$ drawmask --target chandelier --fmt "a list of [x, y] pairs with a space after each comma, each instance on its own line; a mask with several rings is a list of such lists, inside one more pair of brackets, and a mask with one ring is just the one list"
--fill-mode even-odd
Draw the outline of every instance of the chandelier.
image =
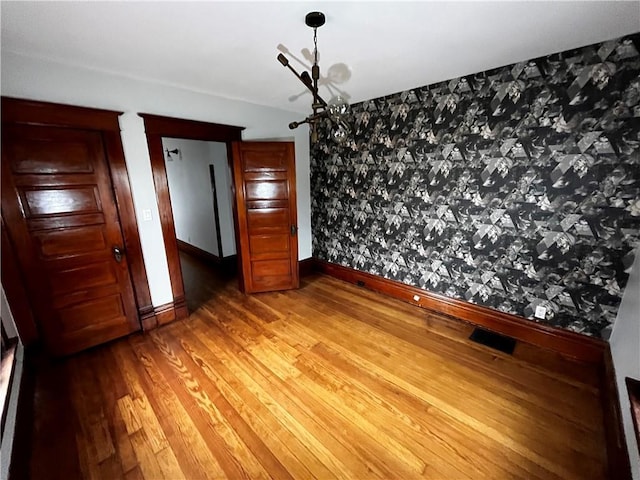
[[350, 130], [345, 118], [350, 108], [348, 102], [340, 95], [334, 96], [328, 104], [319, 94], [318, 87], [320, 76], [320, 69], [318, 63], [317, 34], [317, 29], [325, 23], [325, 15], [321, 12], [311, 12], [306, 15], [305, 20], [306, 25], [313, 28], [314, 38], [313, 65], [311, 69], [311, 75], [305, 70], [300, 74], [291, 66], [287, 57], [281, 53], [277, 58], [280, 63], [291, 71], [313, 95], [312, 114], [301, 121], [289, 123], [289, 128], [294, 129], [303, 124], [309, 124], [311, 142], [315, 144], [318, 140], [318, 131], [319, 123], [328, 118], [332, 125], [331, 136], [338, 143], [346, 142]]

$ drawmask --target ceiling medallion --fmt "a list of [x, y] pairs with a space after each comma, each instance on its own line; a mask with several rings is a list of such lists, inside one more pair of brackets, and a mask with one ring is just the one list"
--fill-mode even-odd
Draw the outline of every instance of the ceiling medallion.
[[306, 25], [312, 28], [314, 33], [314, 39], [313, 64], [310, 75], [306, 70], [300, 74], [291, 66], [287, 57], [282, 53], [278, 55], [277, 59], [283, 66], [288, 68], [305, 86], [313, 95], [312, 109], [313, 113], [301, 121], [289, 123], [289, 128], [294, 129], [303, 124], [309, 124], [312, 144], [318, 142], [318, 124], [327, 117], [331, 122], [332, 126], [331, 136], [338, 143], [346, 143], [350, 130], [346, 120], [350, 107], [347, 101], [340, 95], [333, 97], [328, 104], [318, 93], [318, 82], [320, 78], [320, 69], [318, 63], [317, 34], [317, 29], [325, 24], [325, 15], [321, 12], [311, 12], [306, 15], [305, 20]]

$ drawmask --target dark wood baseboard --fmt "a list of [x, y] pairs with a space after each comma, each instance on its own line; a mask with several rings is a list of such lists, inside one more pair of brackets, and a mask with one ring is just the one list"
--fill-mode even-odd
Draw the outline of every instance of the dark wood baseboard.
[[177, 317], [177, 312], [173, 301], [156, 307], [154, 307], [154, 312], [158, 326], [164, 325], [168, 323], [173, 322]]
[[157, 327], [157, 321], [155, 317], [154, 308], [152, 305], [147, 305], [138, 309], [141, 326], [143, 331], [151, 330]]
[[601, 366], [607, 343], [602, 340], [534, 322], [524, 318], [467, 302], [462, 300], [454, 299], [395, 281], [314, 258], [314, 266], [317, 271], [334, 277], [393, 297], [426, 309], [461, 319], [504, 335], [510, 336], [518, 340], [551, 350], [580, 361]]
[[221, 261], [220, 257], [197, 247], [181, 240], [176, 239], [178, 245], [178, 249], [193, 256], [197, 258], [203, 262], [212, 265], [219, 265]]
[[174, 321], [186, 318], [189, 314], [184, 297], [171, 302], [154, 307], [143, 315], [141, 315], [141, 322], [143, 331], [147, 331], [152, 330], [158, 327]]
[[235, 275], [237, 271], [237, 255], [231, 255], [222, 258], [201, 249], [183, 241], [177, 240], [179, 250], [191, 255], [206, 264], [217, 269], [219, 269], [225, 274], [231, 276]]
[[609, 345], [607, 344], [605, 350], [602, 363], [599, 370], [600, 380], [600, 389], [607, 451], [609, 478], [617, 480], [632, 480], [631, 470], [621, 411], [619, 394], [617, 386], [615, 370]]
[[187, 318], [189, 314], [188, 308], [186, 304], [186, 300], [184, 296], [174, 298], [173, 305], [175, 312], [175, 320], [181, 320]]
[[299, 269], [299, 276], [302, 277], [310, 275], [316, 271], [315, 259], [311, 257], [306, 259], [298, 261]]

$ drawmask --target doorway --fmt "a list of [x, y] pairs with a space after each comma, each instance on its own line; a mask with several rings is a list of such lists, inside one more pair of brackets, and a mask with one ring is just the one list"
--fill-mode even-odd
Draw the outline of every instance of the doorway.
[[165, 166], [175, 227], [180, 264], [183, 277], [186, 304], [189, 312], [194, 312], [211, 297], [213, 285], [221, 286], [234, 281], [237, 272], [236, 245], [232, 206], [234, 202], [232, 175], [228, 160], [226, 143], [167, 137], [162, 137]]
[[[241, 142], [242, 127], [224, 125], [145, 114], [140, 114], [144, 121], [156, 193], [173, 297], [172, 304], [166, 306], [171, 312], [164, 321], [159, 314], [155, 325], [187, 317], [190, 313], [186, 303], [184, 282], [165, 160], [164, 138], [196, 140], [225, 143], [228, 166], [232, 171], [233, 215], [239, 289], [245, 293], [298, 288], [297, 227], [294, 143], [270, 142]], [[289, 240], [285, 246], [283, 232], [288, 232]], [[288, 259], [285, 263], [285, 252]]]
[[[165, 149], [163, 143], [164, 138], [218, 142], [225, 145], [227, 153], [227, 162], [230, 169], [231, 163], [230, 155], [232, 142], [241, 140], [241, 133], [244, 128], [240, 127], [166, 117], [148, 114], [140, 114], [144, 121], [156, 193], [165, 248], [168, 264], [173, 297], [173, 307], [176, 319], [186, 318], [189, 314], [185, 296], [185, 289], [175, 222], [171, 204], [171, 198], [165, 160]], [[236, 213], [233, 209], [234, 226]], [[236, 251], [238, 251], [236, 233]]]

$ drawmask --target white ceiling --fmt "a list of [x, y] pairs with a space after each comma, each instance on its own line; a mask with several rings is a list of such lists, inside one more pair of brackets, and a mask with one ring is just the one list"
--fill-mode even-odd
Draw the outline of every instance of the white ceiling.
[[[279, 44], [303, 60], [302, 49], [312, 50], [312, 30], [303, 23], [305, 14], [313, 10], [324, 11], [328, 22], [318, 30], [321, 74], [325, 76], [330, 72], [335, 85], [348, 94], [353, 102], [369, 99], [479, 71], [605, 40], [640, 31], [640, 2], [314, 2], [1, 2], [2, 50], [118, 74], [298, 112], [310, 111], [310, 97], [299, 82], [276, 59]], [[331, 95], [324, 86], [320, 93], [328, 99]]]

